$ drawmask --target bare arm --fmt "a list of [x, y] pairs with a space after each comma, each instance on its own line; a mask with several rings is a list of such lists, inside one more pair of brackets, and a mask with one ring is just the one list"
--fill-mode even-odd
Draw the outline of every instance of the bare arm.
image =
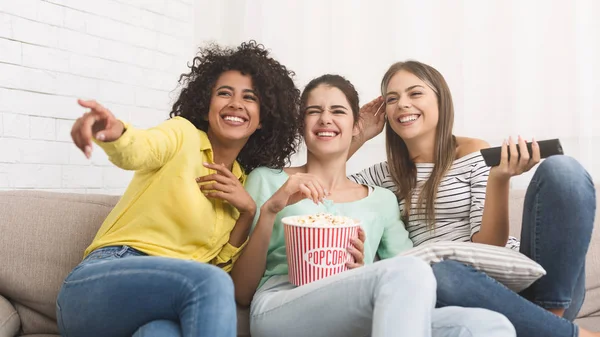
[[230, 234], [230, 237], [228, 243], [234, 247], [239, 247], [246, 242], [248, 238], [250, 229], [256, 212], [257, 211], [241, 213], [233, 229]]
[[249, 306], [266, 268], [267, 253], [273, 228], [276, 213], [269, 211], [269, 206], [262, 206], [260, 213], [259, 218], [246, 247], [234, 266], [231, 272], [231, 276], [235, 285], [235, 298], [238, 304], [245, 306]]
[[481, 243], [499, 246], [504, 246], [508, 240], [509, 226], [509, 212], [508, 208], [509, 188], [509, 179], [489, 179], [487, 184], [485, 202], [480, 231], [472, 236], [472, 242]]
[[385, 122], [385, 107], [383, 98], [381, 96], [362, 106], [360, 110], [360, 118], [358, 127], [360, 132], [358, 135], [354, 136], [352, 141], [348, 155], [350, 159], [352, 156], [364, 143], [373, 138], [382, 132]]
[[[509, 229], [509, 200], [510, 178], [528, 171], [540, 161], [539, 145], [534, 141], [532, 145], [533, 152], [531, 158], [526, 148], [525, 141], [519, 136], [518, 144], [521, 154], [520, 158], [517, 151], [517, 146], [510, 137], [508, 144], [504, 143], [502, 148], [501, 161], [500, 165], [491, 169], [486, 188], [485, 205], [482, 218], [480, 231], [472, 236], [472, 241], [474, 242], [500, 246], [505, 246], [508, 239]], [[509, 161], [508, 156], [509, 150], [511, 155]]]
[[362, 146], [366, 141], [361, 133], [353, 138], [350, 147], [348, 155], [348, 159], [352, 157]]

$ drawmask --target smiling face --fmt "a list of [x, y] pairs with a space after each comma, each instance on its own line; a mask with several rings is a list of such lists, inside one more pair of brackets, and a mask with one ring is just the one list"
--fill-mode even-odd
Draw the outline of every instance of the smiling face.
[[316, 155], [325, 155], [346, 154], [349, 150], [353, 135], [357, 135], [359, 131], [354, 118], [353, 111], [344, 93], [338, 88], [325, 84], [321, 84], [313, 89], [310, 93], [306, 102], [304, 122], [304, 137], [308, 151]]
[[401, 70], [392, 76], [388, 84], [384, 99], [386, 103], [386, 111], [389, 123], [396, 134], [405, 140], [414, 139], [424, 135], [435, 134], [439, 118], [439, 113], [437, 95], [429, 85], [409, 71]]
[[246, 141], [260, 126], [260, 108], [259, 99], [254, 90], [252, 83], [252, 78], [248, 75], [243, 75], [240, 71], [231, 70], [221, 74], [213, 88], [208, 116], [209, 125], [208, 132], [209, 139], [218, 141], [222, 143], [241, 140]]

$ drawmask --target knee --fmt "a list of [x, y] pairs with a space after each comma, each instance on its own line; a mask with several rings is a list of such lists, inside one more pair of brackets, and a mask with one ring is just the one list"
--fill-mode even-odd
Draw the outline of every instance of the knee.
[[227, 295], [227, 296], [231, 295], [233, 298], [234, 289], [234, 285], [230, 275], [221, 269], [217, 267], [210, 265], [205, 265], [206, 270], [201, 273], [200, 278], [197, 282], [201, 282], [205, 288], [209, 289], [216, 294]]
[[463, 316], [464, 320], [461, 322], [456, 322], [465, 330], [470, 332], [469, 336], [474, 337], [509, 337], [516, 336], [516, 332], [512, 323], [502, 314], [487, 309], [469, 308], [469, 316]]
[[181, 329], [178, 323], [170, 320], [155, 320], [148, 323], [139, 328], [131, 337], [150, 337], [173, 336], [182, 336]]
[[553, 200], [559, 200], [569, 205], [573, 205], [582, 210], [587, 214], [594, 214], [596, 207], [596, 190], [592, 178], [582, 165], [574, 158], [562, 155], [558, 155], [549, 157], [542, 162], [535, 173], [532, 183], [539, 189], [544, 189], [552, 196]]
[[557, 156], [552, 156], [542, 161], [536, 171], [534, 179], [544, 181], [550, 182], [552, 186], [562, 186], [579, 189], [594, 189], [593, 181], [591, 177], [584, 167], [574, 158], [564, 155], [555, 155]]
[[378, 262], [387, 264], [385, 270], [390, 272], [386, 274], [392, 278], [401, 278], [406, 286], [414, 286], [414, 289], [419, 289], [425, 292], [431, 292], [435, 293], [436, 285], [436, 280], [430, 265], [421, 259], [414, 257], [396, 257], [386, 261]]
[[206, 298], [223, 299], [234, 299], [234, 286], [231, 277], [223, 270], [210, 264], [200, 263], [192, 261], [184, 261], [185, 265], [180, 266], [180, 273], [182, 285], [186, 287], [192, 296], [201, 296]]

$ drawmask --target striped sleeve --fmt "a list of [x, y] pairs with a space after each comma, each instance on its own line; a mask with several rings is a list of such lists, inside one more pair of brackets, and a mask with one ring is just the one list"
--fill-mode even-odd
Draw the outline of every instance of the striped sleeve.
[[389, 176], [389, 172], [387, 162], [381, 162], [363, 170], [350, 176], [349, 179], [357, 183], [362, 184], [374, 186], [383, 187], [385, 181], [387, 176]]
[[487, 182], [490, 170], [490, 169], [485, 163], [482, 156], [478, 156], [477, 161], [473, 163], [470, 180], [471, 196], [470, 204], [471, 202], [469, 219], [470, 221], [471, 237], [480, 231], [486, 193]]

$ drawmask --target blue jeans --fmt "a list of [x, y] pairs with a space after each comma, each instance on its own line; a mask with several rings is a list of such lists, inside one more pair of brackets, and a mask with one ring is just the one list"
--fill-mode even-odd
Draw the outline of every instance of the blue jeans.
[[61, 335], [65, 337], [90, 336], [138, 337], [159, 336], [183, 336], [188, 337], [211, 336], [236, 337], [236, 311], [232, 281], [227, 273], [212, 265], [179, 259], [150, 256], [126, 246], [115, 246], [97, 249], [87, 256], [70, 274], [63, 283], [57, 299], [57, 319]]
[[[438, 283], [437, 296], [437, 307], [456, 306], [486, 308], [503, 314], [511, 321], [517, 332], [517, 336], [526, 337], [578, 336], [578, 327], [571, 322], [577, 315], [583, 303], [585, 292], [585, 259], [592, 233], [596, 203], [594, 185], [590, 176], [576, 160], [566, 156], [553, 156], [542, 162], [534, 175], [526, 192], [521, 235], [521, 252], [537, 262], [545, 268], [547, 274], [518, 295], [493, 279], [469, 266], [453, 261], [447, 260], [432, 266]], [[563, 319], [544, 309], [561, 308], [566, 309]]]

